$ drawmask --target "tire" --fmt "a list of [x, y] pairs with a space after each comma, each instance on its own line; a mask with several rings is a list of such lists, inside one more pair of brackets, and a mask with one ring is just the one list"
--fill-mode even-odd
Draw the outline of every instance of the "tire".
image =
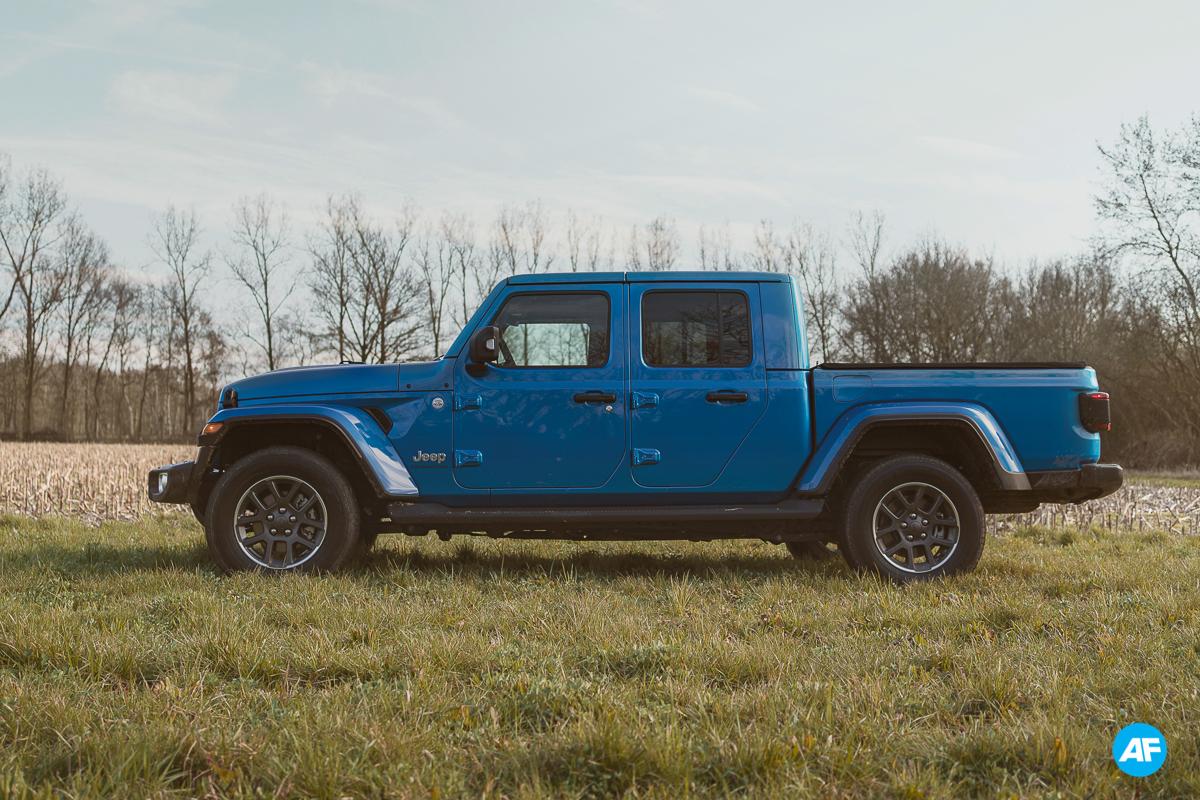
[[360, 543], [360, 514], [358, 501], [348, 481], [328, 459], [312, 451], [296, 447], [269, 447], [237, 461], [216, 483], [209, 499], [205, 528], [209, 551], [223, 571], [302, 572], [327, 572], [337, 570], [354, 559]]
[[797, 559], [811, 561], [819, 561], [831, 559], [835, 555], [826, 542], [809, 540], [805, 541], [786, 542], [785, 545], [790, 554]]
[[840, 528], [839, 549], [851, 568], [879, 574], [901, 583], [963, 573], [974, 569], [982, 554], [985, 538], [984, 515], [978, 496], [971, 484], [955, 468], [936, 458], [917, 455], [890, 457], [867, 469], [854, 484], [848, 497]]

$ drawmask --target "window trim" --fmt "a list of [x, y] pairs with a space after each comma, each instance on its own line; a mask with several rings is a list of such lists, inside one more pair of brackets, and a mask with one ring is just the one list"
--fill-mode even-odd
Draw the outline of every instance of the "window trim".
[[497, 310], [486, 324], [494, 326], [509, 303], [516, 298], [541, 296], [560, 297], [564, 295], [588, 295], [602, 297], [606, 305], [607, 327], [607, 346], [604, 363], [596, 365], [501, 365], [498, 361], [492, 364], [493, 368], [505, 370], [563, 370], [602, 369], [608, 366], [612, 359], [613, 326], [612, 300], [608, 292], [597, 290], [575, 290], [571, 291], [549, 291], [513, 292], [505, 297]]
[[[749, 293], [739, 288], [721, 288], [719, 289], [654, 289], [643, 292], [639, 306], [639, 357], [643, 365], [650, 369], [744, 369], [753, 365], [755, 357], [753, 313]], [[748, 356], [744, 362], [735, 364], [653, 364], [648, 361], [646, 352], [647, 334], [645, 307], [647, 297], [657, 294], [717, 294], [718, 314], [721, 307], [720, 294], [734, 294], [741, 295], [745, 302], [748, 331], [750, 335]]]

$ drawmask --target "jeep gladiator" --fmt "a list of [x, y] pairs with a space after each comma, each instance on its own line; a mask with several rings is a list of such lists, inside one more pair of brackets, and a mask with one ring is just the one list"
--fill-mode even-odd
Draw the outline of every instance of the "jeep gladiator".
[[756, 538], [784, 545], [797, 557], [818, 557], [831, 542], [851, 566], [903, 581], [970, 571], [981, 557], [987, 513], [1029, 511], [1044, 502], [1076, 503], [1107, 495], [1123, 484], [1120, 466], [1100, 463], [1100, 432], [1110, 427], [1108, 395], [1100, 391], [1094, 370], [1082, 363], [810, 364], [800, 295], [787, 275], [744, 272], [612, 273], [516, 275], [495, 286], [442, 358], [426, 363], [320, 366], [279, 370], [228, 384], [199, 438], [195, 460], [150, 471], [148, 496], [156, 502], [188, 504], [204, 526], [212, 556], [223, 570], [334, 570], [369, 548], [380, 532], [590, 540]]

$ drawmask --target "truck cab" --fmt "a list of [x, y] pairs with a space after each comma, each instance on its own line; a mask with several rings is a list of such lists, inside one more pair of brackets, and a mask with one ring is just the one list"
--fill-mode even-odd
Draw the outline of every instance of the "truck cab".
[[742, 272], [609, 273], [517, 275], [496, 286], [442, 358], [428, 363], [302, 367], [234, 381], [221, 392], [218, 409], [203, 428], [195, 461], [155, 470], [148, 476], [151, 500], [189, 504], [204, 526], [212, 554], [224, 569], [329, 570], [345, 564], [383, 533], [574, 539], [757, 538], [784, 545], [800, 557], [823, 554], [832, 542], [851, 565], [901, 581], [973, 569], [983, 549], [984, 514], [1032, 509], [1042, 502], [1080, 502], [1110, 493], [1121, 485], [1121, 468], [1100, 463], [1100, 431], [1109, 428], [1108, 399], [1085, 364], [809, 364], [801, 298], [789, 275]]

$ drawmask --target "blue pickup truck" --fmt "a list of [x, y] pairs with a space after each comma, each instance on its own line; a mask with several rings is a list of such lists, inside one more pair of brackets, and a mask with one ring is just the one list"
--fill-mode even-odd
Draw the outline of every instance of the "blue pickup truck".
[[903, 581], [970, 571], [982, 556], [986, 513], [1029, 511], [1044, 502], [1076, 503], [1110, 494], [1123, 483], [1120, 466], [1100, 463], [1100, 432], [1110, 428], [1108, 395], [1100, 391], [1094, 370], [1082, 363], [810, 364], [800, 295], [787, 275], [745, 272], [614, 273], [517, 275], [495, 287], [442, 358], [426, 363], [320, 366], [281, 370], [237, 381], [222, 389], [217, 410], [201, 431], [196, 460], [155, 470], [147, 476], [152, 501], [188, 504], [204, 526], [213, 557], [224, 570], [334, 570], [368, 549], [380, 532], [590, 540], [755, 538], [784, 545], [797, 557], [818, 557], [832, 542], [851, 566]]

